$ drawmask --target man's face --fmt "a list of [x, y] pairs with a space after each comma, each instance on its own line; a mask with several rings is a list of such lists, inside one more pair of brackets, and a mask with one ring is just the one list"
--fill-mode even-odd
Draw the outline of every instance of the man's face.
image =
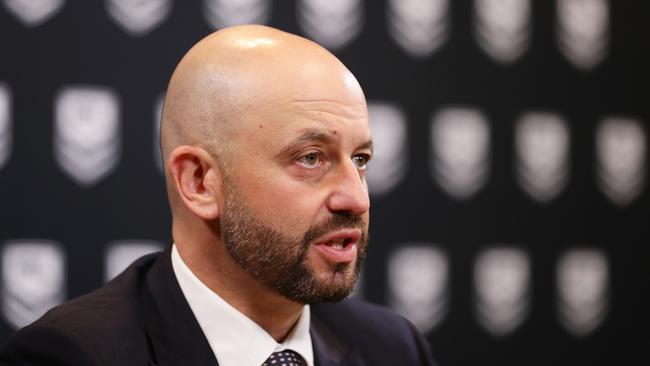
[[220, 223], [222, 236], [226, 247], [232, 257], [241, 267], [262, 284], [289, 299], [301, 303], [339, 301], [351, 292], [358, 277], [359, 265], [365, 255], [367, 242], [369, 201], [365, 176], [365, 164], [372, 154], [365, 102], [357, 98], [319, 100], [288, 98], [290, 100], [276, 100], [253, 111], [246, 118], [250, 123], [235, 136], [236, 150], [228, 161], [224, 174], [224, 208]]

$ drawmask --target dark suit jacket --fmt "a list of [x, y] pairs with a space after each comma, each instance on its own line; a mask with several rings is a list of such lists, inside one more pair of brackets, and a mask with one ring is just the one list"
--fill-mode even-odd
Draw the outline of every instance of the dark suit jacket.
[[[176, 280], [171, 264], [169, 247], [165, 252], [143, 257], [130, 266], [126, 271], [102, 288], [51, 310], [36, 322], [18, 331], [5, 345], [0, 353], [0, 365], [40, 365], [119, 366], [136, 365], [185, 366], [216, 366], [217, 361]], [[384, 308], [352, 300], [345, 300], [336, 304], [315, 304], [311, 306], [311, 332], [316, 366], [347, 365], [434, 365], [425, 341], [407, 321]]]

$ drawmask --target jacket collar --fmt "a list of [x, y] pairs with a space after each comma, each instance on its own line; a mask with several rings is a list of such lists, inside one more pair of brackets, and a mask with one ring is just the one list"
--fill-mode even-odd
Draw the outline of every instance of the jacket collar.
[[312, 346], [314, 350], [314, 358], [316, 366], [327, 366], [362, 365], [354, 361], [354, 351], [350, 346], [343, 343], [327, 326], [318, 315], [317, 312], [312, 311], [310, 330], [312, 341]]
[[145, 324], [156, 361], [153, 365], [168, 366], [179, 366], [183, 365], [210, 366], [218, 365], [217, 361], [177, 282], [171, 265], [171, 244], [158, 258], [149, 271], [146, 278], [142, 294], [145, 311]]

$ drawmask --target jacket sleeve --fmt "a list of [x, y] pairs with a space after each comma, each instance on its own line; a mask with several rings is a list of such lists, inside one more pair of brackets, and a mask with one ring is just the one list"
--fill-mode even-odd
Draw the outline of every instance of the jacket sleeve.
[[70, 330], [51, 322], [43, 323], [38, 322], [20, 330], [10, 338], [0, 351], [0, 366], [102, 366], [106, 366], [97, 359], [97, 355], [82, 338]]

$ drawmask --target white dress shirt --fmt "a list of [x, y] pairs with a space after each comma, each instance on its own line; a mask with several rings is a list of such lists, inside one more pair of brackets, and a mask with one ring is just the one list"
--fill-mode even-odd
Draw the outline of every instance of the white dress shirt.
[[273, 352], [290, 349], [300, 354], [305, 360], [308, 366], [314, 366], [312, 343], [309, 331], [310, 327], [310, 306], [305, 305], [298, 322], [283, 343], [278, 343], [262, 328], [224, 300], [199, 280], [185, 263], [179, 254], [174, 243], [171, 258], [173, 270], [182, 291], [210, 346], [220, 366], [261, 366]]

